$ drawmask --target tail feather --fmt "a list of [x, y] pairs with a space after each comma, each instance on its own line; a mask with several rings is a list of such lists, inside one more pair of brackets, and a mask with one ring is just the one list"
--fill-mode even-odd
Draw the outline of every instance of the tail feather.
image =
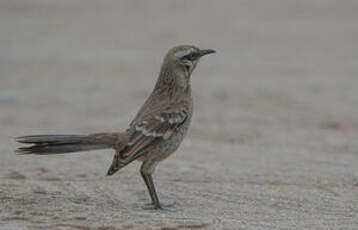
[[18, 142], [26, 144], [33, 144], [28, 147], [21, 147], [16, 150], [17, 153], [24, 154], [39, 154], [43, 155], [50, 154], [57, 154], [84, 151], [111, 148], [110, 144], [114, 141], [104, 138], [100, 138], [104, 136], [100, 134], [96, 134], [94, 135], [41, 135], [25, 136], [17, 137], [15, 140]]
[[20, 143], [31, 144], [45, 144], [54, 143], [74, 143], [78, 142], [82, 140], [87, 136], [83, 135], [33, 135], [31, 136], [24, 136], [16, 137], [15, 140]]

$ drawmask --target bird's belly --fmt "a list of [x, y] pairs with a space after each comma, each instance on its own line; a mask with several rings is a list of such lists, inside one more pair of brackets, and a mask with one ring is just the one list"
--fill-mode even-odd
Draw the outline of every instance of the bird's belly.
[[190, 123], [189, 119], [179, 130], [167, 139], [159, 143], [158, 144], [151, 152], [147, 154], [147, 157], [151, 158], [152, 160], [159, 161], [164, 160], [178, 149], [186, 134]]

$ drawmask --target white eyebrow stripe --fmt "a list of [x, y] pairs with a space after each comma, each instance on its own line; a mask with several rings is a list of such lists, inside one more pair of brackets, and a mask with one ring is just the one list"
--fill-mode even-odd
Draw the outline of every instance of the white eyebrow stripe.
[[177, 58], [181, 58], [191, 53], [193, 51], [189, 49], [187, 50], [181, 50], [174, 53], [174, 54]]

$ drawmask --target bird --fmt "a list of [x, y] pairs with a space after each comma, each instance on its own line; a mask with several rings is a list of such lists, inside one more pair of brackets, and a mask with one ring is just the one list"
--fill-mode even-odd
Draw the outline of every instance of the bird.
[[217, 52], [211, 49], [200, 49], [192, 45], [179, 45], [169, 50], [164, 59], [155, 85], [150, 95], [141, 107], [127, 129], [121, 132], [103, 133], [97, 133], [85, 135], [39, 135], [21, 136], [14, 138], [18, 142], [27, 145], [16, 150], [17, 153], [25, 155], [31, 154], [40, 155], [44, 155], [59, 154], [102, 149], [113, 149], [115, 152], [112, 163], [107, 172], [108, 176], [112, 175], [125, 166], [136, 160], [141, 161], [140, 173], [147, 187], [151, 200], [149, 205], [151, 209], [165, 209], [158, 197], [152, 176], [158, 163], [165, 159], [177, 150], [184, 138], [190, 125], [193, 112], [193, 102], [191, 90], [191, 76], [199, 61], [203, 56]]

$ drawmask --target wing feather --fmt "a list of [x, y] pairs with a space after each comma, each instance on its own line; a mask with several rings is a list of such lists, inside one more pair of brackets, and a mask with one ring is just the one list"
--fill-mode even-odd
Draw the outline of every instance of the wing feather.
[[[185, 121], [188, 117], [188, 110], [186, 106], [180, 106], [174, 105], [160, 111], [157, 111], [144, 117], [140, 120], [134, 121], [131, 125], [132, 134], [127, 147], [122, 154], [125, 158], [124, 160], [130, 162], [144, 154], [149, 151], [152, 148], [147, 148], [153, 144], [157, 144], [159, 139], [168, 139]], [[148, 149], [148, 151], [144, 151], [144, 150]]]

